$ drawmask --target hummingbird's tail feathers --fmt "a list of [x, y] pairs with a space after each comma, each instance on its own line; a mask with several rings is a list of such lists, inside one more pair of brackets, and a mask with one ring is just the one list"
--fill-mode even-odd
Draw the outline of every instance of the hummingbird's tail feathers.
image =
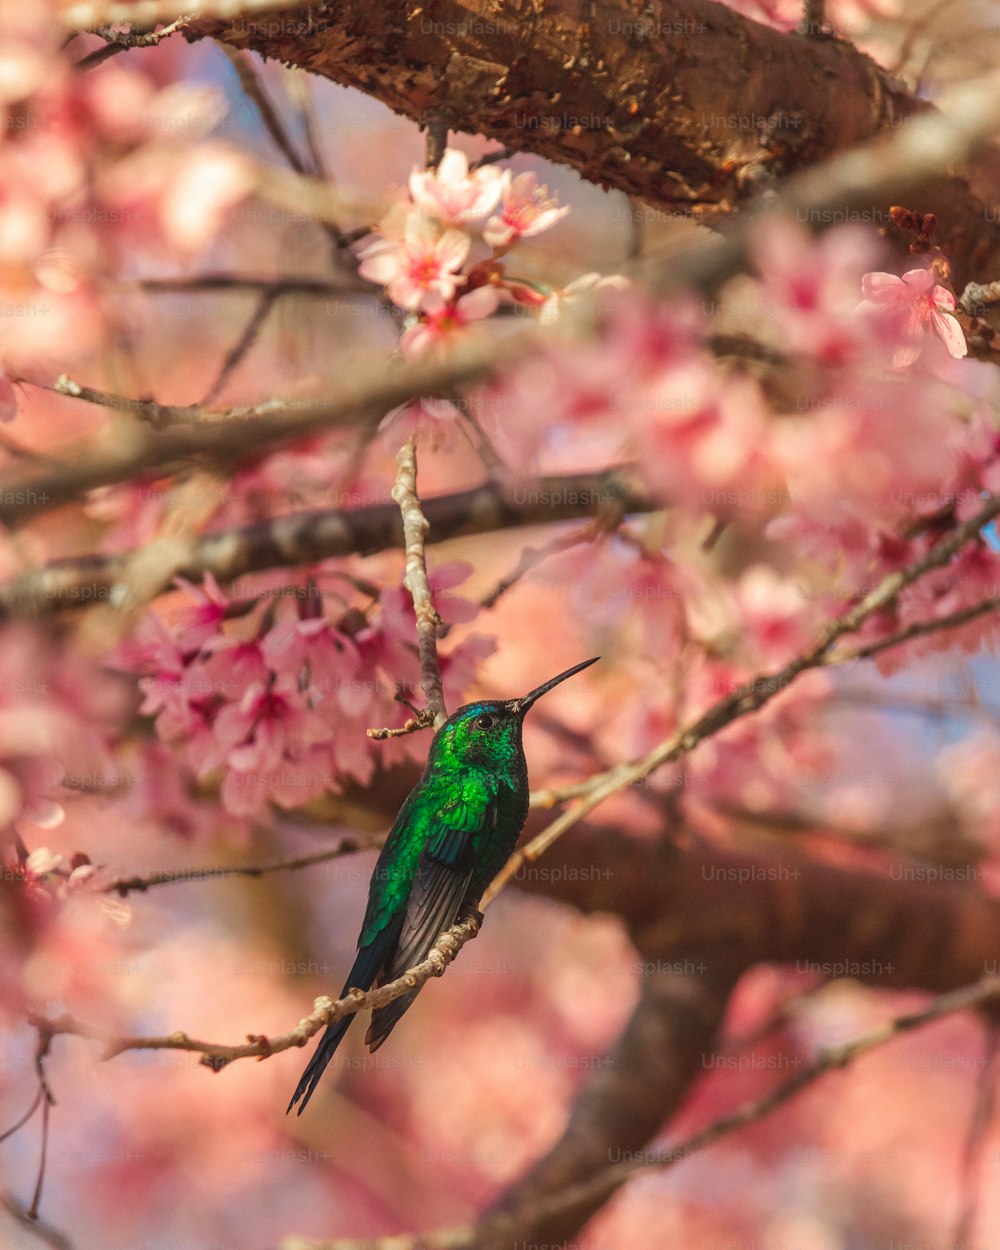
[[[286, 1116], [298, 1102], [297, 1115], [302, 1114], [327, 1066], [354, 1019], [354, 1015], [348, 1015], [329, 1024], [317, 1048], [305, 1069], [286, 1110]], [[353, 987], [368, 991], [374, 983], [393, 943], [398, 925], [392, 925], [378, 935], [374, 942], [359, 951], [340, 996], [344, 997]]]
[[396, 1025], [415, 1000], [420, 990], [416, 990], [406, 994], [373, 1012], [370, 1025], [366, 1033], [365, 1040], [371, 1053], [375, 1052], [387, 1039]]
[[297, 1115], [301, 1115], [308, 1103], [320, 1079], [353, 1020], [353, 1016], [348, 1016], [329, 1025], [311, 1060], [305, 1069], [286, 1110], [286, 1116], [298, 1102]]
[[[453, 924], [461, 912], [473, 871], [471, 864], [461, 871], [425, 856], [422, 861], [410, 893], [396, 948], [383, 974], [383, 981], [394, 980], [425, 959], [440, 935]], [[403, 995], [373, 1012], [365, 1040], [372, 1053], [381, 1046], [417, 997], [418, 990]]]

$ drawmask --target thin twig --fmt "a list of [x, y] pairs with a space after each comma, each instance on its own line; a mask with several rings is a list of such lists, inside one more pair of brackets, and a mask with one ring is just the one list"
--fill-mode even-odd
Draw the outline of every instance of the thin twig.
[[27, 1111], [9, 1128], [0, 1134], [0, 1143], [12, 1136], [31, 1119], [41, 1102], [43, 1095], [43, 1090], [40, 1084], [36, 1091], [33, 1099]]
[[930, 633], [963, 625], [978, 617], [1000, 609], [1000, 596], [994, 596], [944, 616], [914, 623], [881, 639], [857, 648], [833, 653], [826, 658], [825, 664], [832, 666], [857, 660], [870, 658], [886, 650]]
[[121, 285], [126, 289], [136, 288], [153, 293], [202, 293], [212, 291], [269, 291], [276, 297], [292, 294], [320, 297], [338, 297], [377, 296], [381, 294], [378, 288], [360, 279], [352, 283], [349, 278], [325, 279], [305, 277], [289, 277], [275, 278], [211, 272], [187, 277], [165, 278], [146, 278]]
[[407, 719], [401, 727], [377, 727], [367, 729], [366, 733], [369, 738], [380, 741], [409, 735], [413, 733], [432, 726], [433, 718], [429, 709], [422, 709], [413, 717]]
[[396, 458], [397, 473], [391, 496], [400, 509], [405, 539], [405, 571], [403, 581], [413, 600], [418, 637], [421, 683], [428, 711], [432, 714], [434, 728], [438, 728], [447, 719], [437, 647], [437, 631], [442, 623], [434, 605], [428, 581], [425, 553], [425, 542], [429, 526], [421, 506], [416, 484], [417, 466], [414, 440], [410, 439], [400, 448]]
[[478, 933], [482, 917], [477, 913], [461, 920], [440, 935], [427, 958], [415, 965], [400, 977], [374, 990], [367, 991], [353, 990], [341, 999], [316, 998], [313, 1012], [288, 1032], [274, 1037], [249, 1034], [246, 1044], [229, 1044], [198, 1041], [179, 1031], [163, 1037], [130, 1036], [107, 1038], [97, 1030], [66, 1014], [57, 1018], [32, 1017], [31, 1022], [50, 1036], [65, 1034], [82, 1036], [105, 1044], [103, 1059], [110, 1059], [130, 1050], [170, 1049], [200, 1053], [204, 1065], [218, 1071], [232, 1061], [243, 1058], [264, 1059], [288, 1049], [304, 1046], [311, 1037], [330, 1023], [368, 1008], [377, 1009], [421, 987], [432, 977], [440, 977], [462, 947]]
[[470, 173], [475, 170], [507, 159], [514, 155], [516, 150], [508, 146], [504, 146], [499, 149], [485, 154], [469, 165]]
[[425, 168], [429, 170], [436, 170], [446, 150], [449, 131], [448, 123], [440, 113], [436, 113], [426, 122], [425, 151]]
[[998, 1078], [1000, 1078], [1000, 1028], [994, 1020], [987, 1024], [984, 1042], [984, 1063], [977, 1078], [975, 1103], [962, 1154], [962, 1204], [956, 1224], [953, 1246], [972, 1246], [982, 1187], [982, 1176], [989, 1131], [996, 1107]]
[[[699, 743], [736, 720], [760, 709], [791, 685], [803, 673], [824, 665], [838, 639], [857, 630], [864, 622], [893, 603], [901, 591], [931, 571], [944, 566], [964, 544], [977, 538], [983, 528], [1000, 514], [1000, 495], [990, 495], [978, 513], [950, 532], [919, 559], [885, 577], [879, 585], [844, 616], [830, 620], [808, 647], [775, 672], [755, 677], [721, 699], [694, 721], [682, 727], [640, 759], [617, 766], [593, 777], [572, 792], [581, 797], [543, 831], [512, 856], [486, 892], [482, 904], [484, 908], [526, 863], [534, 862], [559, 837], [604, 800], [638, 782], [658, 768], [692, 751]], [[549, 791], [549, 802], [565, 799], [566, 792]], [[535, 800], [545, 806], [545, 796]]]
[[226, 355], [216, 379], [200, 402], [202, 406], [208, 406], [218, 397], [232, 373], [253, 346], [263, 326], [275, 303], [277, 296], [272, 290], [263, 290], [260, 294], [256, 305], [239, 337]]
[[312, 75], [300, 69], [290, 69], [286, 75], [285, 82], [289, 97], [294, 103], [308, 148], [311, 171], [313, 175], [326, 181], [330, 180], [322, 152], [315, 113]]
[[485, 610], [493, 608], [502, 596], [509, 592], [518, 581], [553, 555], [558, 555], [577, 546], [594, 541], [601, 529], [593, 525], [589, 525], [568, 535], [560, 536], [539, 547], [525, 546], [515, 566], [496, 583], [480, 600], [480, 607]]
[[267, 132], [289, 165], [297, 173], [303, 175], [311, 172], [295, 148], [280, 116], [265, 87], [249, 54], [225, 44], [219, 45], [237, 74], [242, 90], [255, 107]]
[[35, 1056], [35, 1067], [41, 1099], [42, 1119], [39, 1163], [36, 1181], [31, 1202], [26, 1213], [31, 1220], [36, 1220], [38, 1216], [46, 1169], [50, 1116], [50, 1109], [56, 1103], [48, 1082], [45, 1070], [45, 1062], [51, 1045], [53, 1033], [41, 1026]]
[[0, 1191], [0, 1206], [4, 1209], [21, 1225], [29, 1232], [54, 1250], [72, 1250], [72, 1243], [66, 1235], [45, 1221], [30, 1217], [27, 1211], [11, 1194]]
[[133, 891], [144, 892], [159, 885], [232, 877], [259, 877], [273, 872], [298, 870], [359, 852], [380, 847], [384, 840], [384, 833], [369, 835], [346, 835], [333, 847], [323, 851], [258, 864], [221, 866], [162, 871], [143, 876], [117, 878], [102, 889], [107, 893], [115, 893], [122, 897]]
[[[237, 50], [225, 44], [220, 44], [238, 76], [243, 91], [255, 106], [267, 131], [294, 172], [300, 175], [311, 175], [322, 181], [322, 169], [311, 167], [299, 154], [277, 109], [269, 95], [249, 53]], [[327, 219], [316, 222], [329, 238], [335, 257], [342, 245], [342, 232], [336, 223]]]
[[134, 29], [126, 32], [114, 30], [106, 26], [97, 27], [92, 32], [106, 41], [105, 46], [97, 49], [83, 57], [74, 67], [79, 71], [92, 69], [111, 57], [129, 49], [155, 46], [164, 39], [182, 30], [190, 19], [190, 15], [181, 15], [158, 31], [143, 31]]
[[824, 0], [805, 0], [803, 8], [803, 22], [799, 29], [801, 33], [814, 38], [822, 36], [828, 32], [825, 22], [825, 11]]
[[31, 383], [41, 389], [50, 390], [58, 394], [117, 411], [133, 413], [155, 429], [163, 429], [173, 423], [195, 423], [212, 417], [199, 405], [164, 405], [153, 400], [123, 396], [82, 384], [64, 374], [50, 387], [42, 383]]

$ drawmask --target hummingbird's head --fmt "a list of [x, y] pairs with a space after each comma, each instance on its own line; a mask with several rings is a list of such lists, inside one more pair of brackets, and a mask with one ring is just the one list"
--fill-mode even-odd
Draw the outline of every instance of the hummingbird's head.
[[521, 734], [524, 716], [537, 699], [561, 682], [596, 662], [596, 657], [561, 673], [525, 695], [515, 699], [481, 701], [462, 706], [440, 727], [432, 748], [432, 759], [457, 765], [470, 764], [498, 771], [523, 757]]

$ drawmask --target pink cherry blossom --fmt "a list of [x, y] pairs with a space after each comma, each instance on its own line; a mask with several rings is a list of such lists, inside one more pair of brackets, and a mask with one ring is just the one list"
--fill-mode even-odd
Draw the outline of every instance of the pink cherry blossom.
[[837, 366], [866, 355], [870, 350], [870, 330], [857, 314], [857, 286], [859, 274], [876, 262], [878, 247], [868, 231], [858, 225], [835, 227], [816, 240], [798, 222], [783, 217], [763, 219], [754, 227], [752, 249], [759, 275], [760, 308], [750, 308], [747, 318], [755, 331], [760, 322], [776, 327], [783, 350], [789, 347], [826, 365]]
[[503, 189], [503, 174], [494, 166], [487, 166], [474, 170], [470, 175], [467, 156], [459, 150], [449, 148], [444, 154], [436, 170], [414, 170], [409, 179], [410, 194], [415, 205], [427, 215], [451, 224], [457, 224], [483, 217], [495, 207]]
[[450, 401], [437, 396], [425, 396], [390, 410], [383, 418], [378, 427], [380, 439], [391, 451], [395, 451], [412, 436], [436, 449], [450, 450], [456, 445], [458, 437], [458, 422], [461, 416], [459, 409]]
[[195, 606], [184, 610], [180, 626], [175, 635], [178, 646], [184, 651], [195, 649], [216, 634], [219, 626], [227, 617], [231, 603], [219, 586], [213, 574], [208, 571], [200, 587], [182, 578], [176, 578], [177, 583], [195, 602]]
[[463, 334], [472, 322], [492, 316], [500, 302], [500, 295], [494, 285], [478, 286], [450, 303], [433, 291], [424, 298], [421, 320], [404, 331], [400, 340], [400, 349], [404, 356], [411, 358], [439, 353], [447, 349], [455, 339]]
[[462, 280], [457, 273], [466, 260], [471, 244], [469, 236], [462, 231], [452, 228], [444, 228], [418, 211], [410, 211], [406, 216], [401, 237], [383, 237], [366, 246], [360, 253], [359, 273], [369, 280], [384, 285], [390, 298], [401, 308], [417, 310], [432, 293], [444, 301], [450, 301]]
[[500, 213], [490, 218], [483, 233], [484, 241], [496, 251], [504, 251], [520, 238], [534, 236], [552, 227], [570, 211], [568, 207], [558, 208], [554, 197], [550, 198], [548, 187], [539, 183], [533, 171], [513, 176], [508, 169], [503, 175], [502, 200]]
[[937, 283], [932, 269], [912, 269], [900, 276], [883, 272], [869, 272], [862, 277], [862, 292], [865, 304], [883, 309], [898, 325], [904, 341], [894, 350], [893, 367], [903, 368], [913, 363], [919, 355], [928, 331], [938, 334], [951, 357], [960, 358], [967, 356], [968, 349], [962, 329], [953, 315], [956, 305], [953, 294]]

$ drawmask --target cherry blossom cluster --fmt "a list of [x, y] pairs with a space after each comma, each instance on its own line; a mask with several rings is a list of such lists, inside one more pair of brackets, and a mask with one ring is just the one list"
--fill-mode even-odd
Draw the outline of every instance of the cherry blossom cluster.
[[[665, 505], [692, 520], [769, 523], [769, 534], [830, 572], [817, 586], [817, 596], [848, 603], [892, 569], [918, 557], [937, 534], [933, 519], [966, 518], [996, 483], [999, 466], [991, 369], [961, 360], [967, 349], [951, 292], [941, 285], [932, 266], [910, 269], [900, 277], [871, 268], [877, 256], [870, 234], [854, 227], [840, 228], [813, 242], [793, 223], [781, 221], [760, 230], [755, 250], [759, 278], [736, 285], [713, 311], [777, 355], [776, 379], [768, 392], [747, 368], [723, 367], [710, 350], [707, 309], [688, 303], [658, 306], [630, 292], [606, 292], [600, 344], [578, 349], [559, 344], [479, 394], [472, 407], [520, 473], [591, 470], [613, 462], [631, 463]], [[924, 586], [955, 588], [941, 595], [939, 611], [961, 606], [955, 595], [983, 595], [996, 580], [994, 553], [985, 541], [962, 558], [978, 569], [950, 567]], [[901, 619], [927, 606], [916, 589], [901, 606]]]
[[[470, 169], [467, 157], [460, 150], [448, 148], [435, 170], [413, 170], [407, 188], [378, 224], [373, 239], [360, 250], [359, 274], [385, 287], [389, 299], [407, 314], [399, 348], [405, 358], [439, 354], [476, 323], [494, 315], [502, 303], [532, 310], [544, 317], [553, 317], [567, 294], [509, 274], [505, 257], [523, 239], [535, 237], [558, 223], [567, 213], [532, 172], [516, 174], [489, 164]], [[384, 424], [397, 444], [419, 428], [432, 433], [435, 442], [447, 441], [458, 410], [448, 399], [430, 396], [389, 413]]]
[[[209, 575], [203, 587], [181, 583], [192, 602], [170, 624], [151, 614], [139, 635], [124, 648], [124, 663], [141, 675], [142, 713], [153, 718], [159, 740], [180, 754], [191, 774], [209, 784], [218, 781], [223, 809], [237, 816], [259, 816], [269, 803], [295, 809], [350, 780], [367, 784], [379, 762], [385, 765], [405, 754], [420, 754], [409, 736], [378, 744], [365, 735], [368, 727], [399, 727], [410, 713], [394, 696], [418, 697], [419, 672], [412, 605], [405, 591], [359, 582], [344, 563], [328, 562], [291, 586], [265, 577], [241, 584], [239, 598], [225, 594]], [[442, 655], [442, 679], [447, 700], [458, 701], [473, 677], [476, 663], [494, 650], [492, 641], [471, 635]], [[475, 617], [476, 606], [449, 591], [467, 578], [472, 566], [455, 563], [437, 568], [429, 578], [439, 616], [451, 626]]]

